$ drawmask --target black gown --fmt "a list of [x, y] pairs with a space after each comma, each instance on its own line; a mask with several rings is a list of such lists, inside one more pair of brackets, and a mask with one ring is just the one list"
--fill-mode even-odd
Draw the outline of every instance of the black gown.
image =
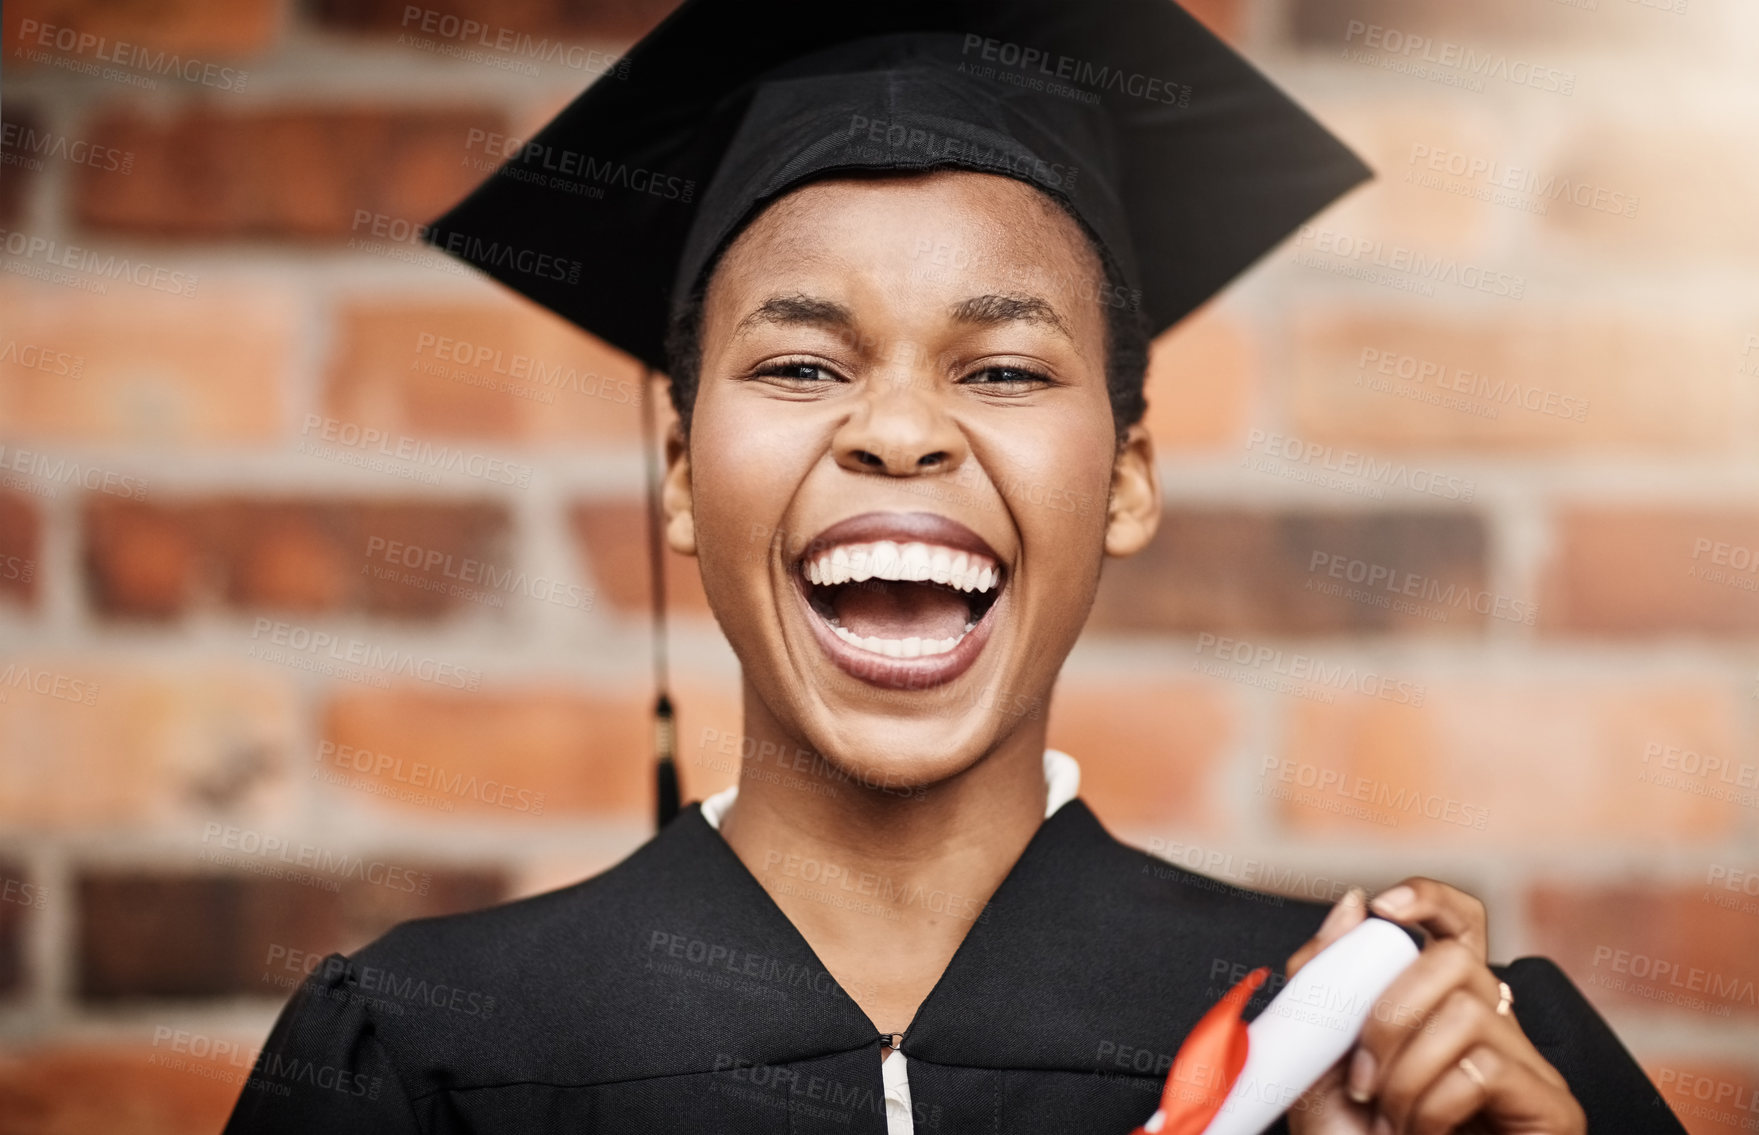
[[[475, 913], [404, 923], [353, 956], [326, 958], [283, 1009], [225, 1130], [227, 1135], [656, 1132], [886, 1135], [879, 1035], [695, 804], [614, 869], [563, 889]], [[903, 1038], [916, 1132], [1126, 1135], [1154, 1111], [1171, 1057], [1197, 1019], [1248, 968], [1281, 962], [1315, 932], [1328, 907], [1236, 888], [1186, 871], [1116, 841], [1078, 798], [1043, 822], [919, 1009]], [[1494, 970], [1512, 986], [1520, 1026], [1569, 1083], [1596, 1133], [1684, 1132], [1641, 1069], [1563, 973], [1547, 959], [1527, 958]]]

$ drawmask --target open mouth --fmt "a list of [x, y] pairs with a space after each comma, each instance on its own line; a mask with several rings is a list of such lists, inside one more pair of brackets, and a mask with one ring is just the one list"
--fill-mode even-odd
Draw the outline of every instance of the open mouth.
[[950, 653], [978, 624], [1000, 593], [1001, 571], [989, 557], [934, 545], [878, 541], [836, 546], [802, 562], [808, 604], [839, 638], [855, 648], [892, 658], [907, 659]]
[[951, 681], [969, 668], [983, 648], [995, 620], [989, 617], [1006, 588], [1007, 571], [988, 545], [969, 528], [933, 513], [873, 513], [844, 520], [821, 533], [793, 565], [793, 573], [815, 636], [830, 658], [844, 671], [871, 684], [902, 689], [921, 689]]

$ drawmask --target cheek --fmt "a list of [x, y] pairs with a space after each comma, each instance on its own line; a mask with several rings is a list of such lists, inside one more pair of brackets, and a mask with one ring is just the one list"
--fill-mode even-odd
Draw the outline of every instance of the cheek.
[[773, 542], [781, 538], [785, 546], [797, 546], [800, 538], [784, 529], [784, 518], [811, 461], [811, 452], [784, 415], [740, 412], [726, 401], [708, 399], [700, 401], [693, 416], [691, 452], [695, 525], [706, 584], [711, 573], [724, 580], [759, 579], [768, 570]]

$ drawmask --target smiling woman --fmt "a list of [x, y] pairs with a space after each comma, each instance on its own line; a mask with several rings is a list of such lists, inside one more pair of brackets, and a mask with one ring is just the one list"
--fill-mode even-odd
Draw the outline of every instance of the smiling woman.
[[[440, 246], [546, 248], [613, 266], [574, 285], [508, 271], [493, 254], [468, 260], [671, 375], [679, 422], [668, 433], [661, 506], [665, 542], [698, 561], [708, 601], [740, 664], [746, 748], [813, 756], [772, 766], [747, 757], [738, 786], [685, 809], [630, 859], [576, 886], [470, 915], [405, 924], [351, 958], [331, 957], [291, 1001], [263, 1059], [314, 1073], [290, 1099], [246, 1094], [229, 1132], [1082, 1132], [1122, 1135], [1153, 1117], [1173, 1054], [1236, 969], [1286, 963], [1290, 973], [1368, 915], [1359, 892], [1329, 911], [1192, 876], [1115, 841], [1081, 800], [1075, 758], [1047, 747], [1045, 707], [1093, 604], [1104, 559], [1136, 554], [1154, 538], [1162, 503], [1142, 395], [1145, 334], [1170, 326], [1366, 172], [1354, 158], [1244, 62], [1165, 0], [1079, 6], [887, 3], [859, 16], [706, 0], [688, 4], [630, 54], [630, 83], [591, 89], [433, 231]], [[1444, 884], [1413, 878], [1375, 899], [1374, 914], [1404, 924], [1425, 949], [1381, 998], [1353, 1050], [1318, 1082], [1251, 1085], [1298, 1132], [1680, 1130], [1646, 1078], [1557, 968], [1539, 958], [1488, 966], [1483, 907]], [[560, 152], [705, 180], [698, 208], [647, 195], [592, 209], [527, 175]], [[432, 998], [403, 998], [391, 1014], [368, 991], [399, 982], [485, 995], [495, 1011], [465, 1017]], [[1057, 75], [1089, 76], [1092, 91], [978, 64], [1031, 56]], [[319, 1068], [363, 1091], [325, 1090]], [[1191, 86], [1134, 80], [1189, 75]], [[1187, 1087], [1214, 1092], [1208, 1069]]]

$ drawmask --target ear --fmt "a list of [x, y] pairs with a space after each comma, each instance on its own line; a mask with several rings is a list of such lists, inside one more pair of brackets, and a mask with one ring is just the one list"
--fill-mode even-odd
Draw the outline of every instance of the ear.
[[675, 417], [667, 426], [665, 440], [666, 472], [662, 483], [661, 504], [665, 539], [670, 549], [681, 554], [694, 556], [696, 552], [693, 509], [693, 493], [688, 444]]
[[1161, 513], [1161, 497], [1151, 438], [1145, 427], [1138, 422], [1128, 428], [1115, 460], [1110, 493], [1104, 546], [1106, 554], [1119, 558], [1134, 555], [1148, 545], [1157, 531]]

